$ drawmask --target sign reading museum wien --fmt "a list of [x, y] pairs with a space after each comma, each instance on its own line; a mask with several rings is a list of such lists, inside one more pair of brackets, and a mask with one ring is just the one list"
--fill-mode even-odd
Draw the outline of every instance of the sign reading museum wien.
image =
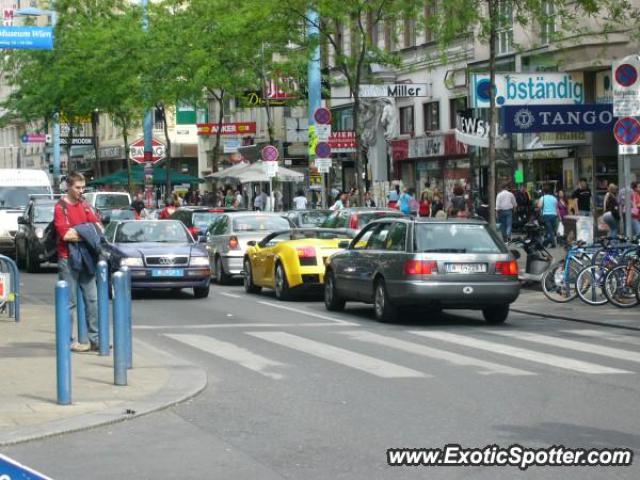
[[359, 97], [364, 98], [391, 97], [395, 98], [408, 97], [428, 97], [427, 89], [428, 85], [423, 83], [412, 83], [410, 84], [361, 84], [359, 88]]

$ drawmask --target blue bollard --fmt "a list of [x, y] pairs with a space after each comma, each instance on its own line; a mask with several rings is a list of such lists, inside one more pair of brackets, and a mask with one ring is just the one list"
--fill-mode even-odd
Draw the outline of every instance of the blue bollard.
[[61, 405], [67, 405], [71, 404], [71, 357], [70, 348], [71, 326], [71, 319], [69, 305], [70, 290], [67, 281], [57, 281], [55, 291], [56, 333], [56, 359], [57, 381], [57, 403]]
[[132, 320], [131, 314], [132, 310], [131, 293], [131, 272], [128, 266], [124, 266], [119, 270], [125, 275], [126, 279], [126, 288], [127, 310], [127, 315], [126, 319], [127, 329], [126, 327], [128, 333], [127, 338], [127, 368], [130, 369], [132, 368]]
[[108, 266], [106, 262], [102, 260], [98, 262], [97, 271], [98, 314], [99, 353], [100, 356], [108, 356], [110, 352], [109, 311], [109, 302], [108, 291], [109, 287], [108, 276]]
[[114, 340], [114, 385], [127, 385], [127, 354], [126, 347], [127, 343], [126, 308], [126, 276], [121, 272], [116, 272], [112, 277], [112, 281], [114, 289], [113, 302], [113, 322], [114, 330], [113, 334]]
[[87, 322], [86, 319], [86, 313], [84, 300], [82, 290], [78, 284], [76, 295], [76, 314], [78, 339], [78, 343], [85, 344], [89, 343]]

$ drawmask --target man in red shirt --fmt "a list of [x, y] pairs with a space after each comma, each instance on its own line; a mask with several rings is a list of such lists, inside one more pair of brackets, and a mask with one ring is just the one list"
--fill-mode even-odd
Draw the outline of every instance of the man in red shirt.
[[73, 227], [83, 223], [95, 223], [101, 232], [102, 228], [97, 217], [91, 208], [82, 198], [85, 187], [85, 180], [82, 174], [74, 172], [67, 176], [67, 193], [56, 205], [54, 209], [54, 223], [58, 237], [57, 249], [58, 261], [58, 278], [67, 282], [70, 289], [71, 310], [76, 306], [76, 294], [79, 286], [83, 296], [85, 307], [85, 320], [87, 324], [90, 344], [72, 343], [71, 350], [77, 352], [98, 351], [97, 298], [97, 293], [95, 273], [91, 273], [83, 270], [79, 271], [73, 270], [69, 264], [69, 242], [81, 242], [82, 239]]

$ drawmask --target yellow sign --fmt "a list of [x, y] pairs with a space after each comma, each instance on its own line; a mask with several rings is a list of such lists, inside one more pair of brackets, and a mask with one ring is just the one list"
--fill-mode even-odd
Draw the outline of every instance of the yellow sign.
[[315, 125], [310, 125], [308, 128], [308, 151], [310, 157], [315, 157], [316, 153], [316, 147], [318, 143], [318, 137], [316, 131]]

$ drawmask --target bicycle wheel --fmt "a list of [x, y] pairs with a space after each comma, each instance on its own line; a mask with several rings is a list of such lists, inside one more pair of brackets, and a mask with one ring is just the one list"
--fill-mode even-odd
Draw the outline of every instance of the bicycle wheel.
[[604, 293], [610, 302], [620, 308], [629, 308], [639, 304], [639, 299], [636, 293], [640, 285], [640, 271], [637, 267], [630, 265], [620, 265], [609, 271], [605, 278]]
[[542, 282], [542, 289], [546, 297], [552, 301], [559, 303], [565, 303], [575, 299], [577, 295], [576, 283], [581, 267], [570, 261], [568, 268], [568, 272], [565, 276], [565, 262], [564, 260], [551, 266], [547, 272], [543, 275]]
[[604, 283], [606, 275], [609, 271], [605, 268], [598, 265], [591, 265], [591, 266], [584, 268], [579, 274], [576, 281], [576, 290], [581, 300], [590, 305], [603, 305], [607, 303], [608, 299], [604, 291]]

